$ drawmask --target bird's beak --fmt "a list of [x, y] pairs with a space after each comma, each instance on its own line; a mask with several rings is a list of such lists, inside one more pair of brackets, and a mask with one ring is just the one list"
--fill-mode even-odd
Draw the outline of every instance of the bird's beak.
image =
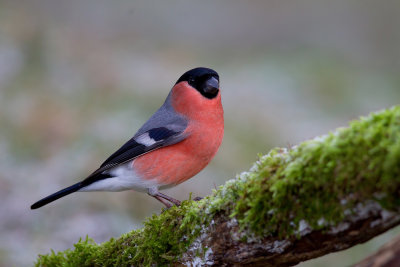
[[214, 77], [212, 77], [206, 81], [204, 85], [204, 92], [208, 94], [214, 95], [218, 92], [219, 88], [219, 81]]

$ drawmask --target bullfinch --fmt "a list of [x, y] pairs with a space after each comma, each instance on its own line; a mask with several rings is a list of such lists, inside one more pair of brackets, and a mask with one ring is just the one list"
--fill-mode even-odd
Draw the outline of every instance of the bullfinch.
[[219, 75], [212, 69], [200, 67], [188, 71], [181, 76], [172, 88], [164, 103], [137, 132], [133, 137], [101, 164], [99, 168], [82, 181], [61, 190], [40, 200], [32, 205], [30, 209], [37, 209], [49, 203], [74, 192], [101, 191], [114, 191], [133, 190], [145, 192], [158, 200], [168, 207], [181, 204], [177, 200], [158, 191], [175, 186], [191, 178], [203, 169], [211, 160], [219, 148], [223, 138], [224, 128], [223, 108], [221, 102], [221, 93], [219, 87]]

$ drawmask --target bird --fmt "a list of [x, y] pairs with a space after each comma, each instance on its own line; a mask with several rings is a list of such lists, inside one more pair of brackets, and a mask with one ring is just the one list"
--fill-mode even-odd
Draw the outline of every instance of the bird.
[[208, 165], [217, 152], [222, 142], [224, 131], [224, 113], [221, 101], [221, 95], [219, 77], [218, 73], [210, 68], [198, 67], [185, 72], [177, 81], [172, 88], [163, 104], [136, 133], [136, 134], [103, 162], [100, 166], [85, 179], [46, 197], [33, 204], [30, 209], [36, 209], [48, 204], [60, 198], [75, 192], [102, 191], [116, 191], [132, 190], [146, 193], [159, 201], [169, 208], [175, 205], [180, 206], [180, 201], [158, 191], [167, 188], [173, 187], [193, 177]]

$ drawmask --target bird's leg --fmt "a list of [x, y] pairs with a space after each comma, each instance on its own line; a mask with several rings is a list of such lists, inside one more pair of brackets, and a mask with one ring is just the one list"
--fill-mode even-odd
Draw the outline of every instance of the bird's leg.
[[182, 203], [179, 200], [175, 199], [164, 194], [160, 192], [155, 188], [149, 188], [148, 190], [148, 194], [152, 196], [164, 204], [168, 208], [170, 208], [172, 205], [169, 203], [164, 200], [166, 200], [172, 203], [177, 206], [178, 206]]
[[164, 194], [160, 192], [158, 192], [157, 196], [158, 196], [172, 203], [177, 206], [180, 206], [181, 205], [181, 201], [178, 200]]
[[167, 209], [171, 208], [173, 205], [167, 201], [162, 198], [158, 196], [153, 196], [153, 197], [165, 205]]

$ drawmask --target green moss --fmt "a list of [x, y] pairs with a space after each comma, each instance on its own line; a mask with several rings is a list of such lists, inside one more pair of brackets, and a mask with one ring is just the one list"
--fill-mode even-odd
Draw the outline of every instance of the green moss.
[[98, 245], [88, 238], [78, 242], [73, 249], [39, 256], [36, 266], [135, 266], [140, 265], [149, 266], [155, 263], [159, 266], [167, 265], [177, 259], [199, 235], [202, 229], [208, 225], [216, 214], [237, 219], [241, 228], [255, 235], [275, 235], [286, 237], [294, 235], [302, 219], [315, 229], [323, 229], [340, 221], [344, 216], [344, 212], [353, 208], [355, 204], [369, 200], [376, 200], [386, 209], [399, 209], [400, 202], [400, 107], [395, 107], [352, 122], [348, 128], [340, 129], [321, 138], [305, 142], [290, 150], [276, 148], [261, 158], [250, 170], [229, 181], [210, 196], [198, 202], [184, 201], [181, 207], [174, 207], [158, 215], [154, 215], [146, 221], [143, 228], [126, 234], [119, 238]]
[[356, 203], [371, 199], [377, 200], [385, 209], [399, 208], [400, 170], [400, 107], [395, 107], [388, 110], [373, 114], [358, 121], [352, 122], [349, 128], [342, 128], [321, 138], [303, 143], [287, 153], [283, 153], [278, 148], [261, 158], [257, 165], [256, 170], [251, 173], [241, 192], [234, 211], [241, 225], [247, 226], [257, 234], [267, 234], [271, 233], [286, 236], [292, 234], [298, 227], [300, 220], [304, 220], [315, 229], [321, 229], [329, 225], [334, 225], [343, 218], [345, 210], [351, 209]]
[[202, 221], [198, 215], [198, 207], [199, 203], [191, 201], [184, 201], [181, 207], [174, 207], [158, 216], [154, 215], [145, 222], [145, 226], [141, 229], [135, 230], [120, 237], [98, 245], [88, 238], [80, 241], [74, 245], [74, 249], [56, 253], [53, 252], [49, 255], [40, 255], [36, 266], [130, 266], [134, 265], [149, 266], [156, 261], [159, 266], [166, 265], [177, 257], [193, 240], [201, 228], [196, 226], [206, 222]]

